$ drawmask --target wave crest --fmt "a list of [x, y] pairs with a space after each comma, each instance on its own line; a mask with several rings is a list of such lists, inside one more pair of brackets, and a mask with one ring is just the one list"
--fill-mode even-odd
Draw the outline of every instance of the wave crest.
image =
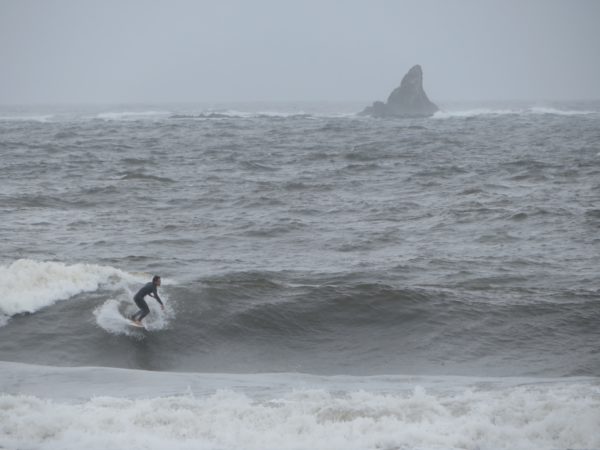
[[22, 313], [33, 313], [58, 301], [67, 299], [84, 292], [91, 292], [95, 291], [104, 285], [118, 285], [123, 282], [138, 280], [134, 276], [113, 267], [88, 264], [76, 264], [70, 265], [60, 262], [44, 262], [26, 259], [20, 259], [9, 265], [0, 265], [0, 284], [4, 287], [6, 294], [0, 297], [0, 315], [11, 316]]
[[111, 120], [115, 121], [124, 120], [131, 120], [150, 119], [154, 118], [165, 117], [171, 114], [169, 111], [159, 111], [152, 110], [148, 111], [132, 111], [110, 112], [99, 113], [96, 118], [104, 120]]
[[531, 107], [527, 108], [500, 109], [488, 108], [477, 108], [462, 110], [438, 111], [433, 116], [434, 119], [465, 118], [470, 118], [482, 116], [522, 115], [549, 115], [572, 116], [583, 115], [598, 114], [598, 111], [586, 110], [575, 110], [571, 109], [567, 110], [549, 107]]

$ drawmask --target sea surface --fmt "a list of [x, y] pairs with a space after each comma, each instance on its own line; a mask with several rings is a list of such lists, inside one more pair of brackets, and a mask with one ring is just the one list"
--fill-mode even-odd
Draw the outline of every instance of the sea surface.
[[[303, 103], [113, 105], [0, 107], [0, 449], [471, 449], [600, 449], [600, 102], [445, 103], [434, 117], [419, 119], [376, 119], [357, 115], [365, 104]], [[152, 298], [145, 330], [130, 327], [125, 318], [136, 311], [132, 295], [156, 273], [164, 278], [159, 293], [167, 307], [163, 312]]]

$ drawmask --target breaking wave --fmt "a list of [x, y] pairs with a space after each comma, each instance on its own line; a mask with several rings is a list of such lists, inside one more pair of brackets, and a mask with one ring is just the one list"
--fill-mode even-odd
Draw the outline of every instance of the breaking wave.
[[54, 118], [54, 115], [50, 114], [48, 115], [28, 115], [4, 116], [0, 116], [0, 121], [13, 122], [39, 122], [44, 123], [49, 121]]
[[[93, 368], [69, 369], [48, 369], [32, 366], [14, 366], [13, 370], [21, 373], [20, 392], [0, 395], [0, 448], [76, 449], [133, 448], [156, 449], [234, 449], [451, 449], [535, 449], [598, 448], [597, 418], [600, 410], [597, 381], [589, 379], [503, 379], [376, 377], [318, 377], [292, 374], [231, 375], [147, 373]], [[56, 393], [35, 395], [30, 394], [46, 369], [53, 375]], [[90, 396], [88, 382], [82, 378], [110, 380], [97, 386], [102, 396]], [[68, 399], [57, 394], [68, 385]], [[120, 396], [124, 385], [130, 393], [129, 397]]]
[[109, 286], [116, 287], [125, 283], [140, 279], [118, 269], [112, 267], [89, 264], [76, 264], [70, 265], [60, 262], [49, 262], [21, 259], [7, 265], [0, 265], [0, 283], [3, 287], [5, 292], [0, 298], [0, 317], [4, 316], [0, 323], [6, 323], [7, 317], [23, 313], [34, 313], [59, 301], [68, 299], [84, 292], [93, 292], [103, 286]]
[[572, 116], [598, 114], [598, 111], [586, 110], [564, 110], [548, 107], [528, 107], [530, 108], [516, 109], [505, 109], [479, 108], [463, 110], [445, 111], [439, 111], [434, 114], [433, 119], [468, 118], [482, 116], [493, 116], [516, 115], [549, 115]]
[[169, 111], [158, 111], [150, 110], [148, 111], [133, 111], [113, 112], [109, 112], [99, 113], [95, 118], [106, 120], [112, 120], [116, 121], [121, 120], [134, 120], [165, 117], [171, 114]]

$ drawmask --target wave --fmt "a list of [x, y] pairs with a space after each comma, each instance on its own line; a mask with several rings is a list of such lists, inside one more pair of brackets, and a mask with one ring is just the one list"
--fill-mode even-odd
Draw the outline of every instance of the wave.
[[171, 115], [169, 118], [174, 119], [205, 120], [212, 119], [304, 119], [327, 118], [335, 119], [338, 118], [355, 118], [357, 113], [319, 113], [300, 111], [267, 111], [269, 110], [251, 112], [247, 111], [231, 110], [218, 110], [214, 111], [207, 111], [199, 113], [179, 113]]
[[[421, 324], [422, 331], [438, 326], [435, 313], [441, 301], [448, 301], [443, 294], [430, 291], [396, 288], [390, 285], [371, 283], [346, 283], [309, 281], [305, 284], [289, 284], [286, 280], [263, 273], [244, 273], [211, 280], [205, 280], [202, 296], [208, 309], [203, 316], [206, 328], [214, 340], [229, 339], [244, 341], [267, 335], [286, 339], [291, 337], [310, 341], [325, 338], [335, 341], [338, 333], [344, 334], [346, 329], [354, 329], [356, 334], [348, 339], [355, 342], [357, 348], [361, 346], [362, 332], [368, 332], [371, 325], [376, 324], [380, 331], [389, 330], [399, 330], [404, 325], [417, 322]], [[179, 295], [183, 307], [193, 304], [187, 300], [192, 297], [191, 293], [183, 291]], [[187, 318], [182, 320], [182, 330], [188, 330]]]
[[[131, 297], [148, 275], [127, 274], [111, 267], [30, 262], [33, 267], [16, 270], [3, 267], [0, 279], [9, 295], [0, 299], [0, 323], [5, 322], [0, 349], [5, 358], [27, 362], [40, 361], [73, 365], [103, 365], [149, 369], [197, 371], [295, 371], [366, 374], [389, 373], [469, 373], [473, 364], [484, 364], [486, 374], [504, 375], [517, 374], [587, 375], [596, 373], [593, 338], [600, 311], [592, 306], [594, 295], [587, 291], [555, 292], [527, 288], [525, 277], [489, 276], [448, 277], [440, 286], [411, 286], [395, 280], [373, 281], [371, 276], [358, 273], [326, 274], [298, 272], [232, 272], [181, 282], [163, 281], [169, 288], [160, 292], [167, 306], [163, 312], [153, 300], [147, 301], [152, 312], [145, 321], [150, 334], [130, 328], [124, 320], [136, 310]], [[129, 347], [111, 345], [106, 336], [158, 339], [161, 345], [144, 350], [144, 358], [131, 360]], [[66, 299], [70, 300], [31, 316], [18, 317], [5, 323], [15, 313], [36, 311]], [[29, 342], [17, 348], [10, 342]], [[567, 343], [556, 349], [556, 342]]]
[[152, 181], [164, 183], [175, 183], [175, 180], [167, 177], [163, 177], [136, 172], [127, 171], [119, 174], [121, 176], [120, 180], [131, 180]]
[[7, 317], [25, 313], [34, 313], [59, 301], [68, 299], [85, 292], [93, 292], [104, 286], [111, 286], [115, 288], [126, 282], [139, 281], [139, 278], [112, 267], [89, 264], [78, 264], [68, 265], [61, 262], [47, 262], [24, 259], [16, 261], [9, 265], [0, 265], [0, 283], [3, 287], [5, 293], [0, 297], [0, 317], [4, 316], [0, 323], [6, 323]]
[[240, 114], [227, 113], [219, 112], [206, 112], [208, 113], [192, 114], [175, 114], [168, 117], [171, 119], [199, 119], [197, 120], [204, 119], [222, 119], [241, 118], [244, 116]]
[[54, 115], [19, 115], [17, 116], [0, 116], [0, 121], [13, 122], [39, 122], [44, 123], [48, 122], [54, 118]]
[[3, 197], [4, 205], [19, 208], [71, 208], [85, 207], [90, 205], [90, 203], [84, 200], [71, 200], [67, 198], [36, 194], [37, 195], [26, 195], [28, 194], [11, 197]]
[[172, 113], [168, 111], [160, 111], [151, 110], [147, 111], [130, 111], [110, 112], [98, 113], [95, 117], [99, 119], [116, 121], [123, 120], [138, 120], [146, 118], [153, 118], [164, 117], [168, 116]]
[[272, 111], [248, 112], [233, 110], [227, 110], [223, 111], [209, 111], [196, 114], [175, 114], [170, 116], [171, 119], [232, 119], [239, 118], [243, 119], [264, 118], [280, 118], [284, 119], [289, 118], [311, 118], [312, 114], [301, 112], [276, 112]]
[[7, 380], [0, 402], [1, 433], [0, 448], [78, 449], [131, 448], [160, 449], [234, 449], [409, 449], [458, 448], [535, 449], [600, 448], [596, 417], [600, 412], [597, 378], [550, 379], [518, 379], [390, 376], [386, 377], [322, 377], [298, 374], [235, 375], [231, 374], [175, 374], [92, 368], [61, 369], [5, 363], [0, 365], [0, 372]]
[[548, 107], [533, 107], [528, 110], [531, 114], [538, 114], [559, 115], [566, 116], [579, 115], [583, 115], [598, 114], [598, 111], [586, 110], [562, 110], [554, 108]]
[[312, 112], [312, 113], [301, 111], [291, 112], [269, 111], [262, 111], [255, 114], [259, 117], [288, 118], [301, 118], [299, 119], [308, 118], [329, 118], [333, 119], [342, 118], [357, 118], [357, 113], [353, 112], [349, 113], [345, 112]]
[[[227, 325], [234, 327], [241, 321], [251, 322], [254, 333], [259, 333], [263, 327], [269, 327], [271, 322], [277, 322], [283, 331], [295, 326], [308, 329], [318, 324], [327, 323], [328, 327], [344, 328], [376, 323], [380, 329], [395, 328], [400, 324], [422, 320], [421, 326], [452, 328], [463, 320], [465, 314], [486, 316], [490, 314], [508, 318], [514, 317], [529, 320], [538, 316], [540, 311], [545, 309], [564, 319], [571, 313], [576, 316], [595, 317], [600, 311], [589, 311], [589, 298], [586, 291], [560, 291], [555, 294], [565, 300], [555, 302], [542, 293], [524, 303], [516, 294], [525, 292], [530, 298], [534, 292], [527, 289], [527, 277], [506, 275], [490, 276], [463, 275], [455, 280], [446, 280], [442, 285], [420, 286], [401, 285], [391, 280], [369, 281], [362, 280], [360, 273], [350, 273], [337, 277], [333, 275], [299, 277], [292, 273], [262, 272], [233, 272], [200, 280], [200, 285], [179, 286], [181, 303], [193, 305], [199, 289], [205, 304], [210, 306], [212, 313], [227, 316]], [[498, 302], [491, 302], [486, 296], [482, 297], [482, 291], [502, 294]]]
[[502, 110], [483, 108], [479, 108], [477, 109], [464, 110], [454, 111], [440, 111], [436, 112], [433, 116], [434, 119], [461, 118], [466, 118], [479, 116], [494, 115], [520, 114], [519, 110], [502, 109]]
[[481, 116], [523, 115], [553, 115], [570, 116], [583, 115], [598, 114], [598, 111], [584, 110], [563, 110], [554, 108], [542, 107], [529, 107], [531, 108], [519, 109], [504, 109], [478, 108], [465, 110], [447, 111], [439, 111], [434, 114], [433, 119], [465, 118], [471, 118]]

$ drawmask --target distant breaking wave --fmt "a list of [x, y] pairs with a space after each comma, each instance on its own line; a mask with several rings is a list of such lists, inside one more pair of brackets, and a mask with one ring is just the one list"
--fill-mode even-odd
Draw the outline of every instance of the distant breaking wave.
[[[280, 105], [261, 105], [255, 109], [234, 108], [202, 107], [184, 107], [180, 109], [175, 106], [163, 109], [159, 106], [145, 110], [136, 110], [135, 106], [126, 107], [125, 111], [116, 107], [103, 111], [82, 110], [68, 113], [60, 109], [51, 113], [47, 110], [13, 111], [4, 111], [0, 113], [0, 122], [67, 123], [100, 120], [110, 122], [160, 121], [167, 120], [196, 120], [200, 121], [244, 119], [287, 120], [344, 119], [355, 119], [360, 117], [357, 109], [344, 107], [324, 110], [298, 107], [294, 105], [287, 107]], [[565, 103], [562, 107], [550, 106], [534, 106], [501, 104], [494, 106], [456, 103], [446, 110], [438, 111], [432, 118], [437, 119], [466, 118], [504, 116], [580, 116], [600, 114], [599, 110], [589, 109], [590, 105], [581, 104], [582, 109], [575, 109]]]
[[598, 114], [598, 111], [586, 110], [564, 110], [548, 107], [532, 107], [524, 109], [502, 109], [478, 108], [466, 110], [448, 111], [439, 111], [432, 117], [436, 119], [461, 118], [467, 118], [481, 116], [521, 115], [549, 115], [572, 116], [583, 115]]
[[41, 123], [47, 122], [54, 118], [54, 115], [50, 114], [48, 115], [27, 115], [5, 116], [0, 116], [0, 121], [11, 122], [43, 122]]
[[301, 119], [324, 118], [336, 118], [355, 117], [357, 113], [310, 113], [302, 111], [291, 111], [287, 112], [283, 111], [268, 111], [248, 112], [233, 110], [227, 110], [225, 111], [209, 111], [195, 114], [191, 113], [185, 114], [174, 114], [169, 117], [171, 119], [188, 119], [193, 120], [222, 119], [252, 119], [261, 118], [284, 119]]
[[168, 111], [157, 111], [151, 110], [149, 111], [136, 111], [110, 112], [106, 112], [97, 114], [96, 118], [106, 120], [136, 120], [146, 118], [153, 118], [158, 117], [167, 116], [172, 113]]
[[532, 107], [529, 111], [533, 114], [548, 114], [569, 116], [572, 115], [580, 115], [597, 114], [599, 111], [585, 110], [562, 110], [553, 108], [545, 107]]

